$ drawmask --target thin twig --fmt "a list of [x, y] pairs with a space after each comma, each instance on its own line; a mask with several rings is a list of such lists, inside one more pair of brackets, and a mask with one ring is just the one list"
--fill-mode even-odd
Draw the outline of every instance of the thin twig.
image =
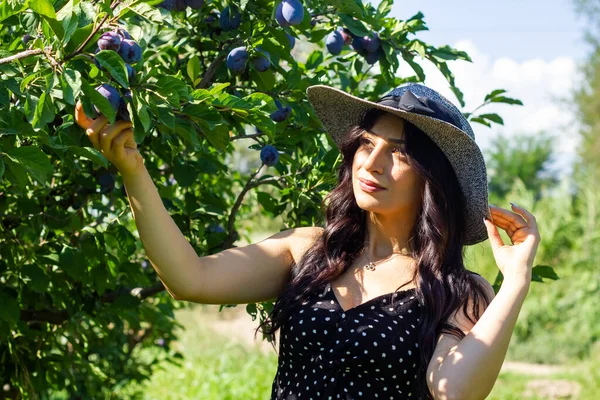
[[35, 55], [43, 54], [44, 53], [44, 49], [33, 49], [31, 50], [27, 50], [13, 55], [5, 58], [0, 59], [0, 65], [12, 62], [16, 60], [21, 59]]

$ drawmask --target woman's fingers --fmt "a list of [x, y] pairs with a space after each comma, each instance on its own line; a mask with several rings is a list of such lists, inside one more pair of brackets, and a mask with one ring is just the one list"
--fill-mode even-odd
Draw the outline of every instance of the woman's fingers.
[[494, 223], [488, 219], [484, 219], [485, 226], [488, 232], [488, 237], [490, 240], [490, 245], [491, 243], [493, 249], [496, 249], [500, 247], [504, 246], [504, 242], [502, 242], [502, 238], [500, 236], [500, 232], [498, 232], [498, 229]]
[[101, 115], [92, 122], [90, 126], [86, 129], [86, 133], [93, 145], [96, 149], [100, 150], [100, 141], [99, 132], [107, 125], [109, 121], [105, 116]]
[[507, 221], [510, 221], [514, 226], [515, 230], [528, 225], [527, 221], [523, 217], [523, 216], [519, 214], [493, 205], [488, 205], [494, 219], [497, 217], [502, 218]]
[[529, 211], [524, 208], [511, 203], [511, 206], [512, 204], [514, 210], [520, 214], [524, 215], [527, 219], [527, 223], [529, 226], [537, 231], [538, 229], [537, 222], [535, 216], [529, 212]]
[[113, 124], [106, 126], [102, 130], [99, 135], [100, 146], [101, 150], [104, 154], [111, 154], [111, 148], [114, 137], [124, 130], [132, 127], [132, 123], [120, 120]]
[[75, 113], [74, 115], [76, 123], [82, 128], [86, 130], [91, 126], [94, 121], [95, 120], [91, 118], [86, 115], [83, 109], [82, 103], [78, 101], [75, 108]]

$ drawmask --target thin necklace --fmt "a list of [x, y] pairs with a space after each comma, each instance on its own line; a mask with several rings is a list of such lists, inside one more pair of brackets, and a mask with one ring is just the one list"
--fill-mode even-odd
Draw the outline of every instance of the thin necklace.
[[401, 250], [401, 253], [393, 253], [385, 258], [374, 263], [374, 262], [370, 261], [367, 255], [366, 256], [365, 248], [363, 248], [362, 252], [367, 260], [370, 262], [362, 267], [364, 268], [371, 271], [375, 271], [376, 269], [376, 265], [381, 263], [389, 259], [393, 256], [402, 255], [408, 255], [408, 250], [404, 249]]

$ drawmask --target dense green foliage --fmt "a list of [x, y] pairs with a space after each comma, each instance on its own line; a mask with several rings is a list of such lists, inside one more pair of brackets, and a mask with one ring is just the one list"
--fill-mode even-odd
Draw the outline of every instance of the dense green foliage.
[[[283, 28], [274, 16], [278, 1], [234, 2], [242, 17], [238, 27], [221, 26], [217, 18], [228, 4], [218, 1], [204, 3], [200, 8], [164, 9], [157, 0], [102, 0], [94, 2], [56, 0], [0, 1], [0, 195], [0, 382], [9, 398], [42, 396], [63, 389], [71, 398], [101, 398], [126, 382], [144, 381], [151, 373], [150, 365], [164, 359], [174, 362], [182, 355], [168, 345], [175, 339], [173, 310], [179, 306], [168, 294], [145, 258], [118, 171], [93, 146], [73, 118], [74, 106], [79, 99], [90, 116], [95, 106], [113, 122], [119, 116], [109, 101], [93, 88], [109, 83], [122, 94], [130, 90], [132, 99], [125, 104], [133, 122], [136, 142], [167, 210], [200, 256], [234, 246], [237, 239], [250, 233], [239, 229], [240, 222], [253, 216], [282, 217], [287, 227], [311, 225], [321, 220], [320, 201], [336, 181], [338, 155], [306, 100], [305, 91], [310, 84], [327, 83], [365, 98], [376, 99], [404, 81], [424, 81], [424, 74], [413, 58], [419, 56], [437, 65], [462, 107], [464, 102], [446, 60], [471, 60], [467, 54], [447, 46], [436, 48], [410, 36], [427, 29], [420, 13], [405, 21], [387, 17], [392, 1], [382, 1], [377, 8], [348, 0], [305, 2], [302, 21]], [[109, 49], [96, 52], [97, 41], [104, 32], [125, 29], [142, 48], [142, 59], [133, 65], [136, 77], [130, 80], [126, 59]], [[347, 49], [335, 57], [325, 51], [325, 37], [340, 25], [359, 38], [377, 32], [381, 44], [374, 53]], [[272, 145], [257, 170], [243, 173], [226, 162], [233, 154], [232, 141], [249, 138], [257, 160], [263, 147]], [[249, 61], [268, 54], [270, 66], [250, 62], [243, 68], [229, 69], [225, 59], [233, 49], [244, 46]], [[490, 93], [483, 102], [521, 104], [500, 89]], [[503, 123], [498, 114], [467, 115], [473, 123]], [[246, 311], [263, 319], [272, 304], [249, 304]], [[393, 73], [402, 61], [412, 66], [416, 75], [403, 79]], [[154, 346], [161, 350], [149, 358], [135, 357], [135, 350]], [[273, 118], [273, 113], [288, 107], [284, 118]], [[550, 275], [551, 270], [541, 268], [540, 275]], [[374, 75], [371, 70], [376, 64], [381, 72]], [[298, 51], [292, 53], [293, 38]]]

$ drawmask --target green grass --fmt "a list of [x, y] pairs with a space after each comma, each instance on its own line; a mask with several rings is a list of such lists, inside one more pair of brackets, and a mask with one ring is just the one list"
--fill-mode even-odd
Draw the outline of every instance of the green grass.
[[[165, 364], [155, 371], [151, 379], [143, 384], [132, 384], [116, 393], [116, 398], [165, 399], [269, 399], [272, 381], [276, 372], [277, 358], [275, 352], [265, 354], [257, 348], [248, 347], [241, 343], [214, 333], [207, 325], [216, 315], [219, 306], [195, 306], [190, 309], [181, 310], [176, 313], [177, 318], [187, 329], [181, 333], [180, 342], [175, 344], [185, 356], [180, 366]], [[565, 379], [575, 381], [583, 387], [577, 400], [595, 400], [600, 398], [600, 361], [591, 360], [570, 366], [568, 372], [547, 376], [535, 376], [511, 372], [501, 373], [488, 399], [493, 400], [522, 400], [529, 381], [540, 379]], [[542, 400], [544, 397], [529, 397], [530, 400]]]
[[[179, 342], [173, 344], [185, 356], [180, 366], [169, 364], [162, 366], [153, 373], [151, 380], [142, 385], [135, 383], [119, 391], [114, 398], [137, 398], [149, 400], [186, 399], [269, 399], [272, 382], [276, 372], [277, 357], [274, 351], [270, 354], [265, 354], [259, 350], [216, 334], [202, 322], [208, 322], [213, 311], [203, 317], [202, 305], [189, 309], [181, 310], [176, 313], [177, 318], [187, 329], [181, 333]], [[144, 394], [140, 396], [135, 394], [140, 391]], [[219, 306], [210, 306], [211, 310]]]

